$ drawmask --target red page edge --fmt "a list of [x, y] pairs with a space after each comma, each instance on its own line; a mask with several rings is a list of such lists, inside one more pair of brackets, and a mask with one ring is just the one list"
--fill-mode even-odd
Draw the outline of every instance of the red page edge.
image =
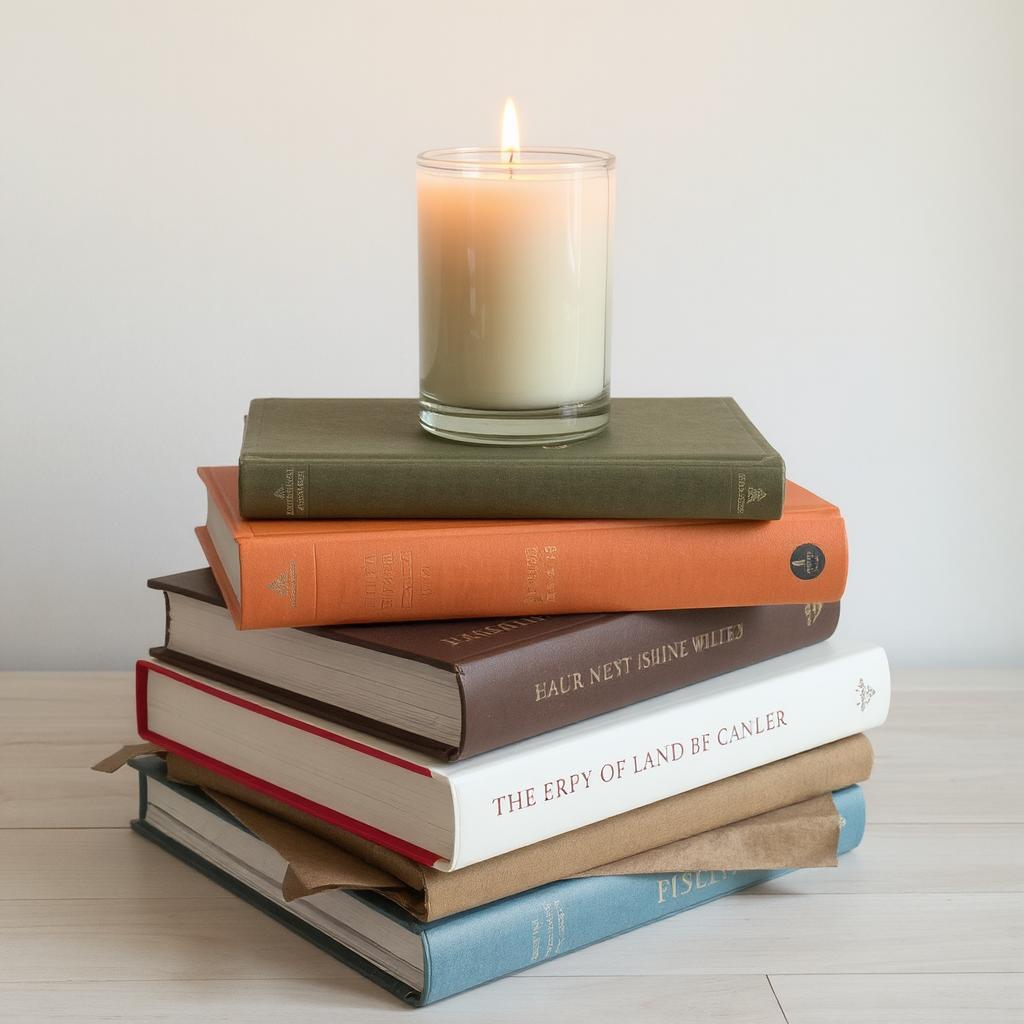
[[421, 774], [430, 775], [429, 769], [403, 760], [274, 712], [222, 692], [164, 667], [140, 659], [136, 664], [136, 707], [137, 729], [139, 736], [208, 769], [367, 840], [378, 843], [418, 863], [431, 867], [444, 858], [439, 855], [255, 776], [154, 732], [148, 725], [147, 697], [149, 672], [153, 671], [217, 697], [275, 719]]

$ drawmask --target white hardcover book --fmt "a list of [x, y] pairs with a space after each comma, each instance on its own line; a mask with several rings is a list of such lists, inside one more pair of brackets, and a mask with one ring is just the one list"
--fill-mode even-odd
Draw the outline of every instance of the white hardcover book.
[[440, 870], [455, 870], [874, 727], [886, 720], [890, 697], [889, 665], [881, 647], [856, 647], [828, 641], [458, 763], [440, 761], [238, 690], [221, 683], [155, 663], [139, 662], [137, 703], [140, 735], [204, 766]]

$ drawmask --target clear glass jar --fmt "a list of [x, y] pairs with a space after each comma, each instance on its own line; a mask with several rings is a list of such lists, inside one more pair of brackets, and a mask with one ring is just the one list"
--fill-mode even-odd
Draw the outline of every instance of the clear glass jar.
[[427, 151], [418, 157], [419, 272], [421, 423], [427, 431], [459, 441], [503, 445], [548, 444], [592, 436], [607, 426], [609, 411], [610, 257], [614, 186], [614, 156], [599, 151], [523, 149], [511, 160], [497, 148]]

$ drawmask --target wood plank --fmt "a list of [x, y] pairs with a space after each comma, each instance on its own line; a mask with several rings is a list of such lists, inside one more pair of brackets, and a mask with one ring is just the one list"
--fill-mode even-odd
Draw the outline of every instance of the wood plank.
[[[783, 1016], [764, 975], [769, 973], [790, 1024], [963, 1021], [984, 1024], [1022, 1019], [1023, 994], [1024, 972], [1024, 748], [1014, 730], [1024, 718], [1024, 675], [1015, 672], [897, 672], [891, 722], [873, 734], [879, 761], [867, 787], [869, 830], [865, 844], [836, 869], [799, 872], [752, 891], [590, 948], [420, 1013], [446, 1019], [520, 1020], [531, 1014], [600, 1021], [608, 1018], [780, 1022]], [[135, 735], [130, 678], [128, 673], [0, 674], [0, 827], [12, 828], [0, 838], [0, 1018], [43, 1020], [280, 1020], [300, 1009], [305, 1019], [388, 1020], [406, 1011], [390, 996], [122, 827], [135, 811], [135, 778], [129, 771], [106, 777], [88, 771], [88, 765]]]
[[873, 777], [865, 786], [870, 821], [878, 825], [930, 822], [967, 823], [1024, 823], [1024, 745], [1019, 727], [1024, 720], [1024, 692], [903, 692], [896, 689], [888, 722], [870, 734], [877, 754]]
[[[0, 1001], [13, 1020], [94, 1022], [123, 1021], [135, 1024], [188, 1020], [229, 1021], [233, 1024], [278, 1024], [282, 1021], [383, 1024], [414, 1019], [398, 1000], [339, 964], [332, 978], [291, 981], [285, 979], [233, 981], [159, 979], [145, 982], [56, 983], [0, 986]], [[773, 993], [764, 976], [740, 977], [658, 978], [654, 984], [649, 978], [539, 978], [528, 974], [506, 979], [415, 1012], [415, 1022], [517, 1024], [529, 1020], [585, 1021], [589, 1024], [619, 1024], [623, 1021], [640, 1020], [654, 1024], [691, 1020], [719, 1024], [786, 1024]]]
[[870, 821], [870, 805], [868, 828], [862, 846], [841, 858], [837, 868], [804, 869], [775, 880], [753, 891], [757, 893], [1024, 893], [1024, 825], [877, 825]]
[[[17, 735], [22, 741], [33, 742], [51, 739], [56, 733], [71, 739], [96, 739], [96, 732], [103, 729], [114, 720], [115, 724], [127, 726], [127, 737], [134, 737], [134, 672], [0, 673], [0, 708], [4, 712], [2, 722], [9, 723], [14, 717], [18, 719]], [[0, 733], [6, 743], [8, 735]]]
[[0, 838], [0, 901], [11, 900], [162, 898], [236, 898], [203, 875], [124, 827], [119, 829], [9, 829]]
[[740, 894], [591, 947], [533, 970], [545, 975], [736, 974], [774, 973], [784, 966], [787, 973], [958, 973], [1018, 971], [1022, 968], [1021, 951], [1024, 947], [1024, 896], [1017, 894], [855, 894], [786, 895]]
[[[1020, 970], [1024, 935], [1024, 897], [1017, 895], [859, 895], [737, 896], [605, 942], [533, 969], [542, 976], [769, 974], [783, 965], [791, 973], [846, 973], [999, 972]], [[168, 977], [210, 979], [330, 977], [337, 964], [241, 900], [215, 898], [0, 901], [0, 981], [44, 982], [56, 975], [67, 981], [145, 980]]]
[[[831, 893], [1024, 893], [1024, 826], [915, 825], [870, 827], [864, 845], [841, 859], [838, 868], [805, 869], [769, 882], [750, 893], [769, 895]], [[183, 897], [216, 897], [224, 892], [208, 879], [124, 828], [120, 829], [8, 829], [0, 843], [0, 899], [157, 898], [178, 894]]]
[[280, 979], [332, 979], [343, 966], [238, 898], [217, 895], [207, 898], [29, 900], [0, 902], [0, 981], [42, 983], [55, 978], [73, 982], [102, 981], [147, 981], [172, 978], [205, 980]]
[[132, 772], [123, 771], [112, 777], [89, 771], [89, 766], [125, 743], [138, 742], [135, 728], [131, 676], [127, 673], [3, 673], [0, 684], [0, 827], [122, 827], [132, 812], [137, 784]]
[[1019, 1024], [1024, 1016], [1024, 974], [914, 974], [910, 975], [772, 975], [771, 980], [789, 1024], [912, 1024]]
[[892, 673], [894, 689], [900, 692], [942, 692], [975, 693], [983, 691], [1018, 692], [1024, 687], [1024, 669], [1016, 668], [999, 669], [981, 668], [961, 668], [957, 669], [939, 668], [895, 668]]

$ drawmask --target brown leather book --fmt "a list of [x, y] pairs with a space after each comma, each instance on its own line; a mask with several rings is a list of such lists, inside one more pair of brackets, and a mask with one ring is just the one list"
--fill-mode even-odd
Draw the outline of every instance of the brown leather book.
[[452, 760], [482, 753], [825, 640], [836, 630], [839, 603], [427, 622], [237, 631], [210, 570], [204, 569], [151, 579], [148, 586], [164, 592], [167, 612], [165, 643], [150, 653], [164, 662], [349, 727]]
[[[671, 857], [671, 844], [807, 800], [867, 779], [873, 764], [873, 751], [866, 736], [856, 735], [786, 758], [452, 872], [439, 871], [333, 825], [170, 752], [167, 756], [168, 777], [177, 782], [202, 787], [256, 834], [272, 842], [265, 820], [245, 812], [250, 806], [308, 831], [391, 877], [378, 890], [422, 921], [435, 920], [564, 878], [585, 874], [659, 872], [664, 866], [646, 854], [662, 850]], [[299, 864], [293, 860], [292, 896], [304, 895], [324, 879], [302, 879]], [[617, 862], [613, 870], [600, 870]]]

